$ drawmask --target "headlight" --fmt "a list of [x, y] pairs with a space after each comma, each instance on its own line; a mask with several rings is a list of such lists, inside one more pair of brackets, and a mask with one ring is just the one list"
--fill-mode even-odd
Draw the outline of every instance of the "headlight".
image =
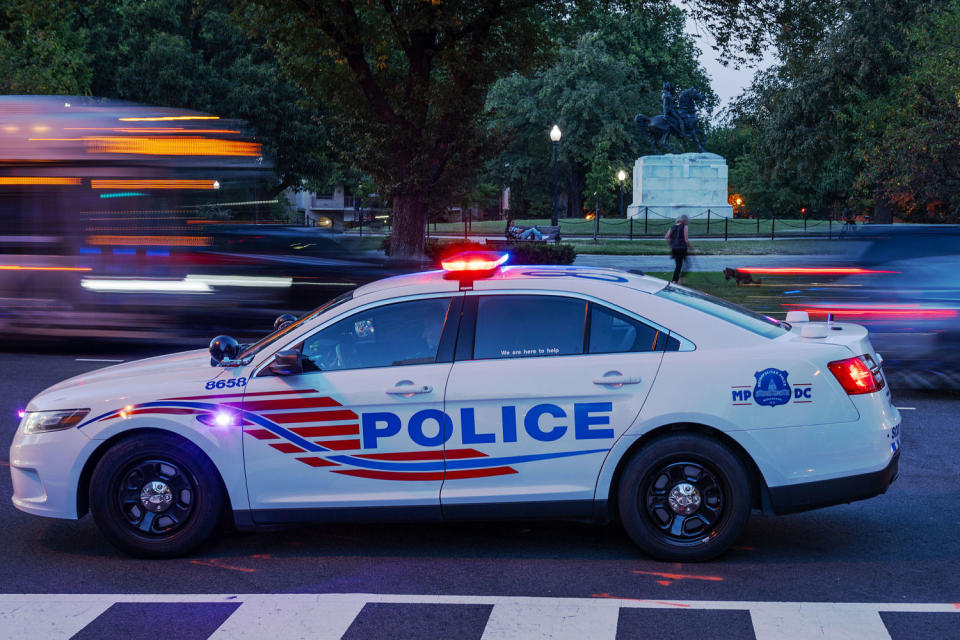
[[69, 409], [54, 411], [37, 411], [25, 413], [21, 427], [24, 434], [33, 434], [62, 430], [77, 426], [88, 413], [90, 409]]

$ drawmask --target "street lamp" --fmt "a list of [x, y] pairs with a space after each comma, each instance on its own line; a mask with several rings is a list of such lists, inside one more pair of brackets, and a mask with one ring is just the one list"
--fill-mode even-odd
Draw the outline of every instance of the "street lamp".
[[550, 138], [553, 143], [554, 179], [553, 213], [552, 218], [552, 226], [559, 226], [558, 213], [558, 147], [561, 136], [561, 132], [558, 126], [554, 125], [550, 132]]
[[622, 191], [623, 183], [626, 177], [625, 171], [621, 170], [617, 173], [618, 182], [619, 210], [620, 217], [624, 216], [623, 215], [623, 206]]

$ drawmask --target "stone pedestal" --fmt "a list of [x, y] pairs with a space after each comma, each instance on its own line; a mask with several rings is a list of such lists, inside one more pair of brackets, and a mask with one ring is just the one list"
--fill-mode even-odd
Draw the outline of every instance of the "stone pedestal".
[[733, 217], [733, 207], [727, 202], [728, 190], [728, 169], [724, 157], [713, 153], [683, 153], [641, 157], [637, 159], [633, 172], [633, 202], [628, 206], [627, 213], [628, 218], [665, 218], [674, 219], [685, 213], [692, 219], [706, 218], [709, 210], [710, 217]]

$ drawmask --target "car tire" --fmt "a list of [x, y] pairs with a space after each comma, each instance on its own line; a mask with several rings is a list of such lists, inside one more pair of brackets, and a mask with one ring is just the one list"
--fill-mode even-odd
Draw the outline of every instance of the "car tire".
[[133, 556], [147, 558], [165, 558], [181, 556], [190, 553], [211, 538], [217, 528], [225, 503], [224, 491], [218, 474], [213, 464], [199, 448], [184, 439], [172, 435], [147, 434], [130, 437], [111, 447], [98, 462], [92, 474], [89, 490], [90, 510], [100, 531], [114, 546]]
[[663, 437], [648, 443], [633, 456], [621, 474], [618, 491], [618, 505], [621, 521], [628, 535], [644, 552], [659, 560], [678, 562], [709, 561], [727, 550], [742, 532], [749, 518], [752, 507], [751, 478], [740, 458], [728, 448], [716, 440], [700, 434], [677, 434]]

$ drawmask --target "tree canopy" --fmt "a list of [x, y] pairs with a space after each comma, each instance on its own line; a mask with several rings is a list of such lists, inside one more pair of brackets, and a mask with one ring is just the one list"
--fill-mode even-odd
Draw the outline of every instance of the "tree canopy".
[[71, 25], [71, 8], [53, 0], [1, 0], [0, 6], [0, 91], [7, 94], [80, 94], [85, 92], [91, 80], [90, 55], [84, 48], [85, 38], [75, 38]]
[[[549, 216], [552, 175], [547, 164], [551, 153], [548, 131], [555, 123], [563, 133], [559, 149], [569, 215], [581, 217], [586, 194], [587, 208], [593, 209], [597, 193], [605, 211], [616, 210], [617, 170], [625, 170], [628, 176], [638, 153], [650, 150], [648, 141], [637, 136], [632, 117], [639, 111], [649, 114], [660, 112], [659, 98], [662, 81], [671, 81], [676, 87], [695, 87], [708, 96], [707, 108], [716, 102], [691, 39], [684, 34], [684, 16], [676, 7], [663, 16], [655, 16], [643, 11], [594, 13], [581, 28], [577, 38], [557, 52], [551, 63], [526, 76], [517, 72], [493, 84], [486, 104], [493, 131], [506, 139], [506, 149], [489, 164], [495, 181], [512, 186], [513, 208], [526, 215]], [[629, 194], [629, 180], [623, 185]]]
[[[468, 192], [483, 164], [496, 153], [509, 132], [488, 125], [496, 110], [486, 111], [488, 89], [499, 79], [517, 72], [516, 81], [552, 62], [559, 51], [566, 52], [565, 65], [580, 65], [581, 99], [593, 94], [620, 93], [600, 122], [608, 123], [639, 106], [639, 94], [619, 91], [622, 78], [630, 76], [633, 60], [611, 61], [617, 48], [627, 49], [652, 27], [629, 23], [641, 32], [620, 31], [608, 41], [580, 37], [591, 29], [591, 21], [640, 17], [663, 21], [674, 31], [680, 17], [667, 0], [553, 0], [537, 2], [533, 0], [249, 0], [237, 10], [243, 22], [264, 30], [284, 69], [329, 116], [330, 125], [348, 160], [371, 175], [394, 204], [394, 256], [420, 255], [423, 248], [423, 229], [428, 212], [442, 209]], [[768, 1], [759, 12], [747, 0], [691, 0], [685, 3], [691, 12], [705, 20], [731, 59], [755, 54], [771, 37], [775, 21], [803, 22], [792, 1]], [[569, 141], [583, 129], [582, 142], [566, 145], [566, 152], [576, 166], [568, 174], [573, 195], [605, 182], [613, 160], [620, 164], [627, 137], [621, 126], [591, 131], [600, 124], [581, 120], [598, 116], [593, 105], [567, 102]], [[667, 68], [669, 60], [656, 60], [656, 53], [638, 53], [644, 69]], [[567, 92], [557, 83], [553, 98], [564, 98]], [[591, 52], [605, 57], [602, 65], [589, 59]], [[586, 149], [587, 139], [598, 143], [600, 148]], [[739, 41], [733, 35], [750, 26]]]
[[275, 57], [265, 48], [263, 36], [235, 23], [230, 0], [72, 0], [3, 0], [0, 4], [0, 58], [3, 62], [2, 89], [9, 93], [88, 95], [205, 111], [224, 117], [246, 120], [273, 160], [279, 178], [275, 190], [299, 184], [304, 179], [318, 179], [336, 167], [322, 113], [314, 106], [303, 104], [304, 93], [280, 73]]
[[731, 150], [731, 187], [742, 194], [749, 206], [779, 213], [804, 207], [822, 211], [850, 206], [860, 209], [876, 205], [881, 212], [895, 205], [901, 215], [926, 216], [928, 207], [937, 203], [956, 211], [960, 201], [956, 195], [959, 61], [955, 38], [959, 24], [957, 0], [927, 2], [912, 0], [894, 3], [871, 0], [867, 2], [838, 1], [838, 22], [824, 30], [821, 39], [782, 49], [788, 54], [777, 67], [757, 75], [750, 89], [732, 105], [730, 126], [714, 134], [715, 141]]

